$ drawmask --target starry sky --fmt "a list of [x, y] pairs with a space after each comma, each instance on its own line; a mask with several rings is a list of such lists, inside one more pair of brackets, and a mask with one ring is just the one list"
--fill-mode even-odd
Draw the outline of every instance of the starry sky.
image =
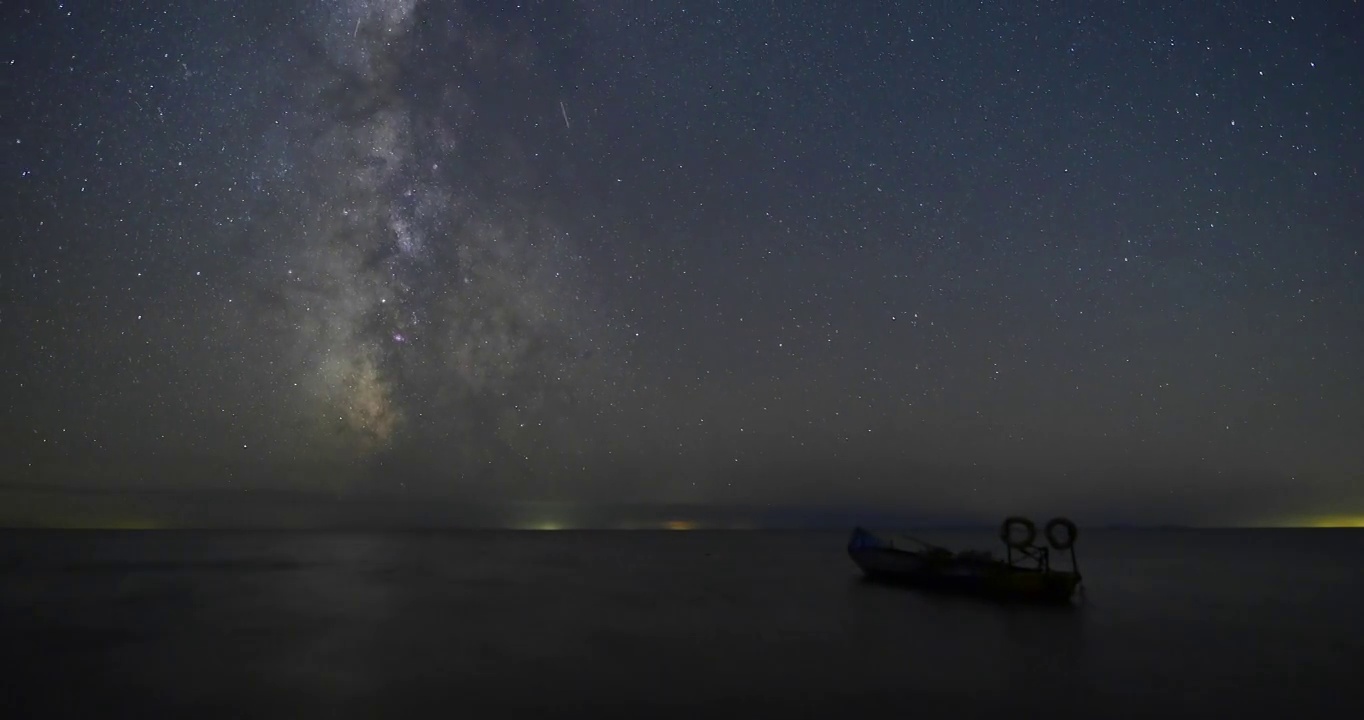
[[412, 503], [683, 503], [695, 506], [835, 506], [934, 515], [1027, 511], [1149, 521], [1241, 522], [1364, 512], [1364, 10], [1358, 2], [754, 2], [325, 0], [180, 3], [37, 0], [6, 5], [0, 283], [3, 485], [11, 493], [47, 494], [46, 515], [61, 514], [61, 492], [179, 492], [400, 499]]

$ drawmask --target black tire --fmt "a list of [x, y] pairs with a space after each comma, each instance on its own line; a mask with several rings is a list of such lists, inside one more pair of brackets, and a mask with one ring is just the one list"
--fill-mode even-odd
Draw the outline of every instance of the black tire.
[[[1032, 546], [1037, 537], [1037, 529], [1034, 523], [1027, 518], [1019, 516], [1011, 516], [1004, 520], [1000, 529], [1001, 540], [1008, 546], [1017, 549], [1024, 549]], [[1026, 535], [1021, 539], [1014, 539], [1013, 526], [1023, 526]]]
[[[1055, 518], [1048, 522], [1045, 528], [1045, 534], [1048, 542], [1052, 548], [1059, 550], [1068, 550], [1073, 547], [1078, 536], [1078, 529], [1075, 523], [1066, 518]], [[1063, 539], [1057, 540], [1057, 530], [1065, 530], [1065, 535]]]

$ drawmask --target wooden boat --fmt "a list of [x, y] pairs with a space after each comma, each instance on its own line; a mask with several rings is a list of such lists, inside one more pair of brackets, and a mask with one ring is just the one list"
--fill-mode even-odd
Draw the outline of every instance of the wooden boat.
[[[860, 527], [854, 528], [847, 547], [850, 557], [870, 580], [900, 584], [925, 590], [968, 594], [999, 600], [1050, 603], [1069, 603], [1082, 579], [1074, 556], [1074, 542], [1078, 533], [1073, 523], [1063, 518], [1052, 520], [1046, 527], [1046, 536], [1052, 548], [1036, 544], [1037, 528], [1026, 518], [1012, 517], [1005, 520], [1000, 535], [1006, 546], [1005, 560], [996, 559], [989, 552], [967, 551], [957, 553], [913, 538], [880, 536]], [[1070, 551], [1071, 570], [1053, 570], [1050, 566], [1050, 549]], [[1014, 532], [1017, 528], [1024, 530], [1021, 537]]]

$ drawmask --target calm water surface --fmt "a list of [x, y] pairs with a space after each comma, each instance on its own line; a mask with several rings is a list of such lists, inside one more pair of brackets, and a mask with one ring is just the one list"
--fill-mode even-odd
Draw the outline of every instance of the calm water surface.
[[[843, 551], [843, 533], [500, 533], [0, 532], [0, 717], [426, 717], [695, 717], [700, 716], [845, 717], [852, 713], [928, 717], [977, 717], [1015, 711], [1018, 717], [1141, 718], [1172, 712], [1184, 717], [1364, 716], [1359, 680], [1364, 653], [1364, 531], [1262, 531], [1088, 532], [1078, 545], [1089, 601], [1068, 609], [1011, 608], [864, 584]], [[954, 546], [992, 547], [992, 533], [927, 533], [928, 538]]]

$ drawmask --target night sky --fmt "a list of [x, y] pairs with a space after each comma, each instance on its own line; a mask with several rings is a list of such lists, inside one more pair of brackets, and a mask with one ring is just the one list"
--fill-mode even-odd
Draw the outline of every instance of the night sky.
[[166, 3], [33, 0], [6, 4], [0, 282], [1, 486], [46, 501], [8, 512], [7, 521], [61, 524], [64, 492], [187, 492], [212, 502], [248, 493], [432, 503], [688, 503], [701, 506], [844, 507], [938, 516], [1031, 512], [1113, 520], [1247, 522], [1364, 514], [1364, 11], [1359, 2], [747, 2], [334, 0]]

